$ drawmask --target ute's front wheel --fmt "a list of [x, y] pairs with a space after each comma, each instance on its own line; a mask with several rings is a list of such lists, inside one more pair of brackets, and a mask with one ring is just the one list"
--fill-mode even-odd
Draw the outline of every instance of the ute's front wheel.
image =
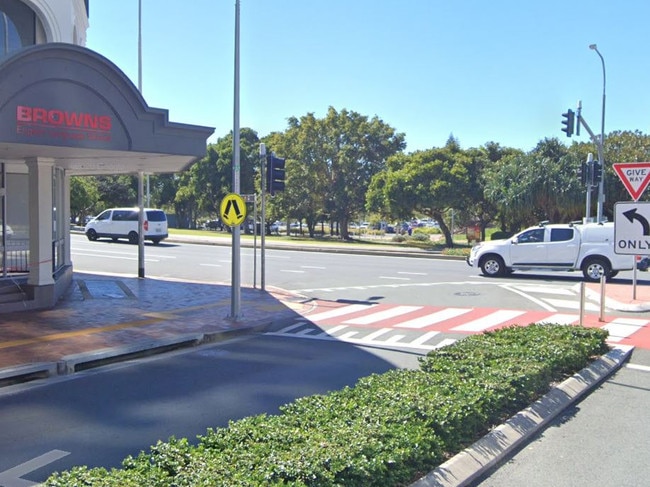
[[501, 277], [505, 275], [507, 271], [503, 260], [500, 256], [496, 255], [488, 255], [481, 260], [480, 265], [483, 275], [490, 277]]

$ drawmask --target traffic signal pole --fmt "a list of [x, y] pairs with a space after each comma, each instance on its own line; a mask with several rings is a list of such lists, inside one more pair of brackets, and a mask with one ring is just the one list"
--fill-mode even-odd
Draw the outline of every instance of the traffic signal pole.
[[[599, 190], [596, 220], [600, 224], [603, 220], [603, 205], [605, 200], [604, 195], [604, 181], [605, 177], [604, 164], [603, 137], [599, 137], [595, 135], [585, 120], [581, 115], [581, 102], [579, 101], [576, 113], [577, 117], [578, 126], [582, 125], [588, 133], [593, 143], [597, 145], [598, 159], [598, 171], [601, 173], [598, 181], [598, 186]], [[597, 172], [595, 167], [593, 167], [592, 175]]]
[[261, 183], [261, 256], [260, 282], [261, 290], [265, 291], [265, 241], [266, 227], [265, 223], [266, 215], [266, 176], [265, 172], [266, 166], [266, 148], [264, 143], [260, 143], [259, 152]]

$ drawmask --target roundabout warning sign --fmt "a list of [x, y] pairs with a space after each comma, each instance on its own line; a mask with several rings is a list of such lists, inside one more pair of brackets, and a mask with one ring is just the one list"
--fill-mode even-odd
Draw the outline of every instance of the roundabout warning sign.
[[246, 205], [243, 198], [238, 194], [234, 193], [230, 193], [223, 198], [220, 207], [220, 213], [222, 221], [227, 225], [232, 227], [242, 224], [246, 216]]

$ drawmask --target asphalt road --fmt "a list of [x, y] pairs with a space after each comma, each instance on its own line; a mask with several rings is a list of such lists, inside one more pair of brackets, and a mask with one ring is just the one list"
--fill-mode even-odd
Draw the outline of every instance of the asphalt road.
[[[56, 470], [68, 469], [76, 465], [118, 467], [127, 455], [136, 455], [158, 441], [174, 436], [193, 439], [210, 427], [226, 426], [230, 420], [261, 413], [278, 413], [278, 407], [298, 397], [335, 390], [354, 383], [361, 377], [395, 368], [417, 367], [418, 353], [400, 353], [383, 349], [363, 348], [336, 341], [322, 342], [267, 336], [250, 336], [217, 345], [182, 351], [101, 368], [57, 379], [3, 388], [0, 393], [0, 485], [7, 487], [25, 487], [24, 481], [41, 482]], [[54, 451], [65, 455], [32, 471], [27, 465], [19, 476], [10, 470]]]

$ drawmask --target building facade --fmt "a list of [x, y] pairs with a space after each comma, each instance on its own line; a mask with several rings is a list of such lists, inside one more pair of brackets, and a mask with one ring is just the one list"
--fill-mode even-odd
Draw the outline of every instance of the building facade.
[[73, 267], [70, 252], [70, 176], [86, 175], [173, 173], [182, 171], [205, 154], [207, 139], [213, 132], [213, 128], [169, 122], [167, 110], [149, 107], [135, 86], [118, 67], [99, 54], [84, 47], [89, 19], [89, 0], [0, 0], [0, 170], [0, 312], [52, 307], [72, 283]]

